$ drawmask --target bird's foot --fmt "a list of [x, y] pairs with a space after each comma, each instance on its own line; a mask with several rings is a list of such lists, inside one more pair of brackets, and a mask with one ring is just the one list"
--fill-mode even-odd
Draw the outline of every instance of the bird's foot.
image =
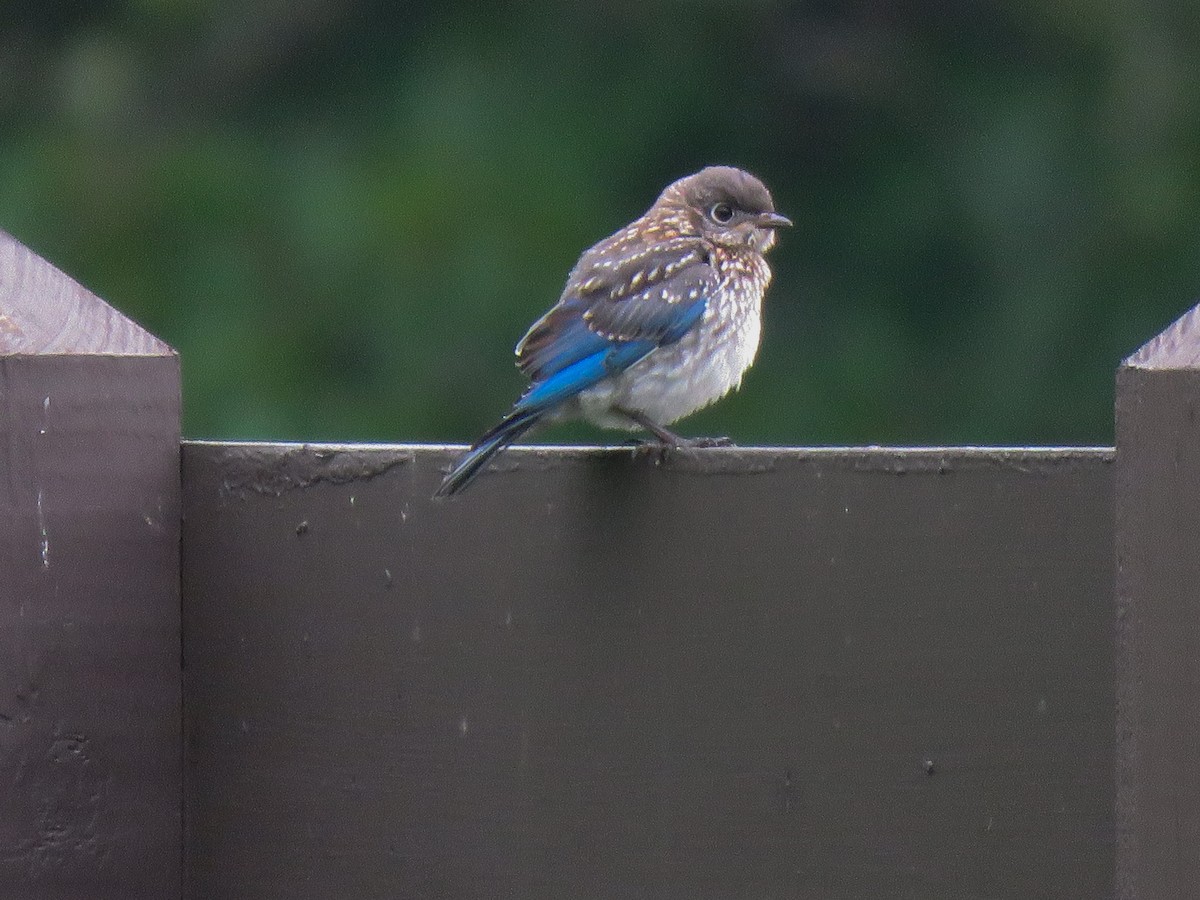
[[688, 438], [676, 435], [670, 440], [664, 440], [657, 437], [648, 439], [632, 438], [624, 443], [633, 446], [635, 455], [643, 455], [656, 458], [657, 465], [665, 464], [676, 452], [693, 450], [735, 446], [731, 439], [723, 436], [715, 437], [698, 437]]
[[671, 454], [678, 449], [678, 445], [670, 442], [663, 441], [655, 437], [651, 438], [643, 438], [633, 437], [624, 441], [623, 445], [631, 447], [634, 458], [652, 458], [657, 466], [667, 462]]

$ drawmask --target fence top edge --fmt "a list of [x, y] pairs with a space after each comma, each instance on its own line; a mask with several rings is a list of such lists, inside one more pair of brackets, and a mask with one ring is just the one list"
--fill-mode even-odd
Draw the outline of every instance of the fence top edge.
[[[684, 451], [688, 456], [722, 461], [726, 464], [744, 459], [748, 462], [778, 460], [832, 460], [922, 462], [930, 461], [1008, 463], [1078, 460], [1112, 461], [1116, 450], [1110, 446], [996, 446], [974, 445], [948, 446], [914, 446], [848, 445], [844, 446], [733, 446]], [[183, 440], [184, 450], [213, 451], [240, 456], [310, 455], [317, 460], [352, 454], [383, 455], [411, 459], [427, 456], [454, 456], [468, 449], [462, 444], [270, 441], [255, 440]], [[638, 452], [638, 448], [627, 446], [559, 444], [523, 444], [510, 447], [505, 456], [546, 461], [568, 461], [599, 457], [623, 457]]]
[[[678, 452], [666, 462], [672, 471], [693, 476], [762, 476], [777, 472], [854, 472], [898, 476], [909, 474], [941, 477], [958, 473], [988, 471], [1035, 477], [1105, 469], [1115, 461], [1115, 450], [1105, 447], [893, 447], [730, 447]], [[299, 443], [185, 441], [181, 450], [185, 467], [194, 464], [216, 476], [221, 496], [278, 495], [320, 484], [345, 484], [365, 482], [395, 469], [409, 469], [423, 478], [433, 476], [464, 449], [461, 445], [423, 444]], [[544, 473], [583, 470], [591, 465], [636, 462], [638, 448], [564, 445], [524, 445], [512, 448], [493, 468], [507, 472]]]
[[[748, 454], [825, 456], [858, 454], [905, 455], [926, 455], [937, 454], [976, 455], [1105, 456], [1114, 453], [1114, 447], [1103, 445], [871, 445], [752, 445], [703, 448], [704, 454]], [[307, 448], [316, 451], [341, 452], [379, 451], [392, 452], [463, 452], [468, 445], [453, 443], [266, 440], [256, 439], [185, 439], [182, 443], [187, 446], [293, 450]], [[507, 453], [534, 452], [562, 452], [566, 455], [594, 454], [598, 452], [629, 454], [635, 447], [615, 445], [561, 444], [516, 444], [507, 449]]]

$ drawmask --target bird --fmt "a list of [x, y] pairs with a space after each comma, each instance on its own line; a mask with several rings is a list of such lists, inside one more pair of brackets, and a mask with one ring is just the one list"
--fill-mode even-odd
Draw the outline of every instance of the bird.
[[710, 166], [668, 185], [645, 214], [584, 252], [572, 269], [558, 302], [531, 326], [515, 348], [517, 366], [531, 384], [497, 425], [486, 432], [452, 467], [433, 496], [446, 497], [464, 490], [497, 454], [541, 422], [578, 418], [600, 427], [647, 432], [665, 449], [728, 443], [727, 439], [683, 438], [667, 427], [735, 390], [755, 358], [760, 343], [762, 302], [772, 274], [764, 255], [776, 245], [777, 230], [793, 223], [775, 210], [771, 193], [756, 176], [733, 166]]

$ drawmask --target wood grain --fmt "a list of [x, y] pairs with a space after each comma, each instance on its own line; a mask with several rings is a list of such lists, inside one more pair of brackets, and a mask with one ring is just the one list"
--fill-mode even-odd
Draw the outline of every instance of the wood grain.
[[171, 348], [4, 232], [0, 230], [0, 355], [99, 354], [113, 355], [158, 356], [172, 354]]

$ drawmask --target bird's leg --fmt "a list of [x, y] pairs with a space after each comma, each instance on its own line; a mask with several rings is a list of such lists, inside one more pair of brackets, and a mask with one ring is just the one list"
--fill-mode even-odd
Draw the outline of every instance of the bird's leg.
[[624, 415], [654, 436], [664, 451], [675, 449], [690, 448], [726, 447], [734, 445], [732, 440], [727, 437], [707, 437], [687, 438], [676, 434], [639, 411], [630, 410], [617, 407], [616, 411]]
[[664, 447], [671, 448], [677, 448], [687, 444], [686, 439], [654, 421], [643, 413], [618, 407], [617, 412], [625, 416], [649, 433]]

